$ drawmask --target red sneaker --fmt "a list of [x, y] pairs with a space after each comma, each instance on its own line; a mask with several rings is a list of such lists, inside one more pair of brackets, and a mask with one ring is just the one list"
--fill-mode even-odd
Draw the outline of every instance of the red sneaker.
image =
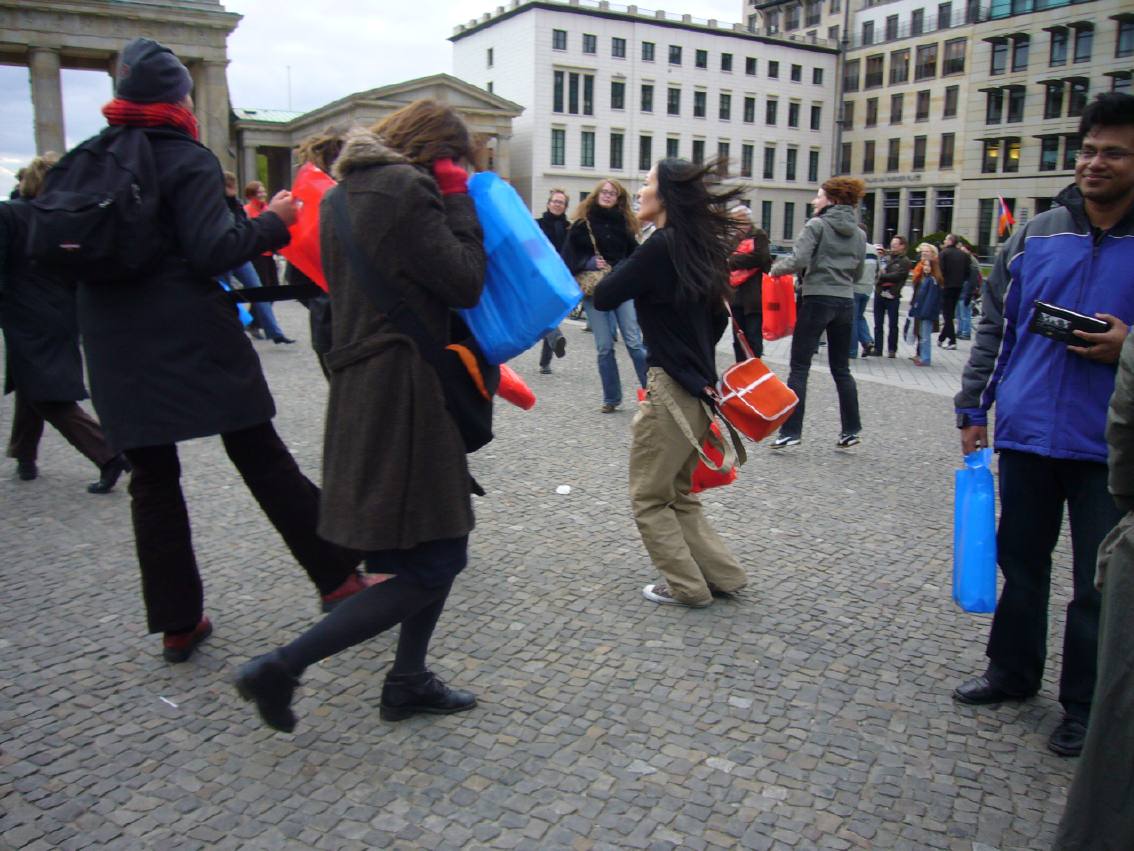
[[188, 632], [174, 633], [166, 632], [163, 636], [163, 657], [167, 662], [176, 663], [181, 663], [188, 660], [198, 645], [212, 634], [212, 625], [207, 616], [203, 616], [195, 628]]
[[354, 572], [335, 590], [321, 597], [322, 613], [329, 613], [344, 600], [367, 588], [392, 578], [392, 574], [362, 574]]

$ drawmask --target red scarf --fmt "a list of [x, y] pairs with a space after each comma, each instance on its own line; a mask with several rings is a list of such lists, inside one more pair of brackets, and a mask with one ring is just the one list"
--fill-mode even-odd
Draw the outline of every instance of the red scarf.
[[102, 108], [102, 112], [110, 125], [119, 125], [141, 127], [171, 126], [186, 133], [195, 140], [199, 140], [199, 131], [197, 119], [193, 112], [180, 105], [168, 103], [143, 104], [116, 98], [108, 103]]

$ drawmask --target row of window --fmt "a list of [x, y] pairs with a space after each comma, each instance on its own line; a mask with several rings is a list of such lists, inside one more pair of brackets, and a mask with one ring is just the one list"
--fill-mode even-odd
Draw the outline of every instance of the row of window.
[[[1044, 81], [1044, 119], [1064, 118], [1064, 104], [1066, 101], [1066, 117], [1079, 117], [1087, 105], [1089, 89], [1089, 80], [1085, 78], [1074, 78], [1066, 80]], [[1016, 85], [986, 90], [986, 124], [1023, 122], [1027, 92], [1023, 85]]]
[[[1049, 27], [1048, 67], [1059, 67], [1068, 64], [1069, 57], [1072, 64], [1091, 62], [1093, 49], [1094, 24], [1087, 22], [1078, 22], [1065, 26]], [[1028, 69], [1031, 37], [1025, 34], [1015, 34], [991, 39], [990, 74], [996, 75]], [[1115, 58], [1134, 56], [1134, 17], [1117, 21], [1118, 29], [1115, 50]]]
[[899, 26], [899, 15], [893, 14], [886, 17], [884, 21], [884, 29], [881, 33], [876, 30], [876, 22], [872, 20], [862, 21], [860, 44], [867, 45], [909, 37], [915, 37], [934, 30], [942, 30], [969, 22], [977, 17], [978, 8], [971, 1], [965, 9], [958, 10], [955, 16], [952, 2], [938, 3], [935, 21], [930, 17], [927, 27], [926, 9], [922, 8], [912, 10], [908, 26]]
[[[869, 241], [882, 241], [886, 243], [899, 232], [902, 190], [883, 190], [882, 195], [882, 233], [879, 238], [875, 234], [875, 212], [877, 193], [869, 192], [865, 195], [862, 204], [863, 222]], [[912, 190], [908, 191], [907, 205], [908, 219], [906, 225], [906, 233], [911, 244], [916, 245], [926, 230], [926, 212], [928, 208], [928, 190]], [[933, 231], [947, 232], [952, 230], [955, 201], [955, 189], [935, 188], [934, 208], [936, 221]]]
[[[596, 78], [591, 74], [553, 70], [552, 112], [590, 116], [595, 114], [594, 91]], [[681, 116], [683, 107], [682, 88], [668, 85], [665, 92], [665, 111], [668, 116]], [[626, 82], [621, 80], [612, 80], [610, 91], [609, 110], [616, 111], [626, 110]], [[642, 83], [639, 89], [639, 110], [644, 113], [655, 113], [655, 96], [656, 86], [652, 83]], [[704, 90], [693, 90], [691, 103], [692, 117], [706, 118], [708, 114], [709, 94]], [[732, 93], [719, 92], [716, 103], [716, 115], [719, 120], [732, 120], [734, 99]], [[786, 118], [788, 127], [800, 129], [804, 107], [800, 101], [787, 102]], [[779, 97], [767, 97], [765, 101], [764, 120], [767, 125], [776, 126], [779, 114]], [[754, 123], [756, 119], [756, 96], [744, 96], [740, 103], [743, 123]], [[812, 103], [807, 112], [809, 129], [821, 130], [822, 104]]]
[[[937, 167], [940, 171], [954, 168], [956, 141], [955, 133], [942, 133], [940, 137]], [[914, 137], [912, 159], [910, 170], [914, 172], [925, 171], [927, 162], [928, 136], [922, 135]], [[887, 140], [885, 166], [885, 172], [899, 172], [903, 140], [897, 138]], [[875, 173], [878, 148], [876, 140], [868, 140], [863, 143], [860, 173], [871, 174]], [[853, 147], [855, 143], [847, 142], [842, 144], [840, 152], [840, 173], [854, 173]]]
[[[554, 50], [568, 50], [568, 31], [560, 29], [552, 29], [552, 46]], [[610, 51], [613, 58], [626, 58], [627, 39], [619, 37], [611, 37]], [[682, 45], [668, 45], [668, 65], [679, 66], [683, 65], [684, 51]], [[598, 54], [598, 37], [592, 34], [582, 33], [582, 53], [587, 54]], [[640, 45], [642, 62], [655, 62], [656, 42], [642, 41]], [[694, 49], [694, 67], [704, 69], [709, 68], [709, 50]], [[722, 72], [732, 72], [734, 65], [734, 53], [721, 52], [719, 56], [719, 67]], [[780, 79], [781, 63], [776, 60], [766, 60], [766, 76], [770, 79]], [[789, 67], [789, 79], [794, 82], [802, 82], [804, 78], [803, 65], [791, 63]], [[758, 58], [745, 56], [745, 75], [758, 76]], [[811, 84], [823, 85], [823, 68], [813, 67], [811, 71]], [[494, 48], [488, 48], [486, 52], [486, 67], [491, 68], [494, 63]]]
[[[844, 92], [857, 92], [862, 88], [867, 90], [884, 86], [885, 79], [885, 54], [875, 54], [865, 58], [865, 63], [859, 58], [847, 61], [844, 65]], [[916, 46], [913, 74], [915, 82], [938, 77], [938, 42]], [[941, 76], [963, 74], [965, 69], [966, 38], [950, 39], [944, 43], [943, 60], [941, 64]], [[911, 52], [909, 47], [890, 52], [889, 85], [898, 85], [909, 81]], [[865, 76], [860, 76], [865, 64]]]
[[[925, 122], [930, 120], [931, 90], [922, 90], [915, 93], [915, 122]], [[957, 118], [959, 95], [959, 86], [950, 86], [945, 89], [943, 104], [942, 119]], [[899, 125], [903, 123], [905, 98], [905, 93], [898, 93], [890, 95], [889, 125]], [[877, 126], [879, 118], [879, 97], [871, 97], [864, 100], [865, 106], [864, 127], [868, 128]], [[843, 117], [842, 121], [844, 129], [853, 129], [855, 118], [855, 101], [845, 101], [843, 108]]]
[[[1074, 170], [1080, 143], [1079, 138], [1073, 134], [1054, 134], [1040, 137], [1039, 160], [1038, 171]], [[1022, 140], [1019, 136], [993, 139], [985, 139], [982, 143], [981, 173], [1015, 173], [1019, 171], [1022, 146]]]
[[[626, 135], [619, 131], [612, 131], [609, 136], [609, 170], [622, 171], [625, 167], [625, 151]], [[592, 168], [596, 166], [596, 131], [582, 130], [579, 139], [579, 167]], [[550, 165], [565, 166], [567, 159], [567, 130], [563, 128], [552, 128]], [[654, 164], [653, 136], [644, 134], [639, 136], [638, 169], [647, 172]], [[741, 145], [739, 176], [745, 178], [753, 177], [756, 152], [755, 144], [745, 143]], [[800, 164], [800, 148], [786, 147], [784, 163], [784, 180], [797, 181]], [[765, 145], [763, 149], [762, 170], [763, 179], [772, 180], [776, 177], [777, 149], [775, 145]], [[719, 176], [725, 178], [730, 176], [729, 158], [732, 148], [730, 141], [717, 141], [716, 156], [720, 161]], [[807, 180], [814, 183], [818, 180], [820, 157], [818, 148], [807, 151]], [[689, 159], [696, 164], [704, 163], [707, 155], [705, 140], [694, 139], [691, 146]], [[681, 156], [680, 139], [668, 136], [665, 141], [665, 158]]]
[[[788, 32], [805, 27], [815, 27], [821, 23], [822, 15], [822, 0], [806, 0], [805, 3], [792, 4], [783, 9], [782, 30]], [[781, 23], [780, 10], [770, 10], [765, 13], [766, 26], [768, 34], [777, 34], [781, 29]], [[830, 11], [833, 15], [841, 10], [841, 0], [832, 0]]]

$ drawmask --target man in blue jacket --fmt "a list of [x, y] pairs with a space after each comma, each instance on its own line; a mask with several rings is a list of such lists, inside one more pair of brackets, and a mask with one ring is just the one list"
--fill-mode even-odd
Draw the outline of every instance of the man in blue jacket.
[[[1071, 524], [1074, 590], [1067, 614], [1059, 698], [1066, 714], [1047, 742], [1054, 753], [1071, 757], [1081, 751], [1095, 684], [1100, 598], [1092, 580], [1099, 545], [1121, 516], [1107, 490], [1106, 416], [1120, 351], [1134, 312], [1134, 96], [1109, 92], [1098, 97], [1083, 113], [1079, 128], [1082, 144], [1076, 164], [1076, 183], [1059, 194], [1059, 206], [1034, 218], [1009, 239], [995, 263], [983, 302], [983, 314], [955, 403], [964, 454], [988, 445], [987, 412], [996, 403], [995, 446], [999, 453], [1001, 513], [998, 535], [998, 561], [1005, 580], [987, 644], [987, 672], [960, 685], [952, 694], [958, 702], [977, 705], [1027, 699], [1039, 692], [1044, 668], [1052, 553], [1059, 536], [1065, 503]], [[1104, 320], [1111, 327], [1103, 333], [1075, 332], [1082, 345], [1067, 345], [1027, 330], [1037, 300]]]

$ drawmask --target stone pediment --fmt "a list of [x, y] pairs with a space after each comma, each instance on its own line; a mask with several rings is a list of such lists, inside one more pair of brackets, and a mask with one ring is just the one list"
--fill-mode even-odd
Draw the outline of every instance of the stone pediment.
[[524, 111], [522, 106], [472, 85], [449, 74], [441, 73], [359, 92], [352, 94], [309, 112], [299, 119], [299, 123], [307, 123], [311, 119], [319, 119], [326, 115], [341, 113], [351, 105], [358, 105], [378, 103], [395, 108], [422, 98], [431, 98], [448, 103], [462, 112], [483, 112], [510, 118], [518, 117]]

